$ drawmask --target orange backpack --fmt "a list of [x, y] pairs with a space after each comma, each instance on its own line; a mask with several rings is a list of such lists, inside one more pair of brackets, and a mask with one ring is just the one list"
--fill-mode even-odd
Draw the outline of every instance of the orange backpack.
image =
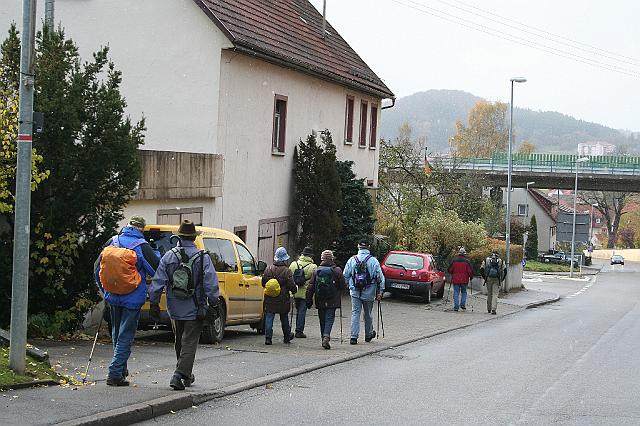
[[145, 240], [138, 240], [129, 248], [120, 246], [118, 235], [112, 239], [112, 244], [103, 249], [101, 255], [99, 276], [103, 289], [108, 292], [119, 295], [124, 295], [133, 292], [140, 284], [142, 280], [137, 268], [137, 255], [134, 248], [146, 242]]

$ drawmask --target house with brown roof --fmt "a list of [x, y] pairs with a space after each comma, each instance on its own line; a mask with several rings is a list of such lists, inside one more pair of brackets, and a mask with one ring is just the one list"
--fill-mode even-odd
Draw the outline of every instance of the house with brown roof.
[[[150, 222], [177, 223], [187, 217], [199, 224], [233, 230], [257, 253], [260, 260], [270, 261], [277, 245], [287, 245], [293, 152], [298, 142], [312, 133], [327, 129], [331, 131], [339, 159], [354, 161], [354, 172], [372, 188], [377, 188], [378, 164], [378, 128], [384, 99], [393, 100], [395, 95], [329, 23], [323, 28], [323, 16], [306, 0], [85, 0], [56, 0], [56, 18], [86, 58], [101, 45], [109, 45], [111, 58], [123, 74], [122, 92], [128, 103], [127, 113], [135, 120], [144, 115], [147, 127], [145, 150], [141, 152], [143, 175], [136, 198], [127, 206], [126, 215], [141, 214]], [[21, 2], [11, 1], [8, 8], [0, 12], [0, 31], [5, 32], [11, 21], [21, 22]]]

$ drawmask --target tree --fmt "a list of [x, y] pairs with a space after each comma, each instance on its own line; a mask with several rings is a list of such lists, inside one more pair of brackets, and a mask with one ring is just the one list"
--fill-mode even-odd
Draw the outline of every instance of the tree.
[[618, 234], [618, 242], [621, 248], [635, 248], [635, 240], [636, 230], [629, 228], [621, 228]]
[[526, 255], [528, 259], [537, 259], [538, 251], [538, 244], [537, 221], [535, 215], [532, 215], [529, 226], [527, 242], [525, 248]]
[[342, 205], [339, 214], [342, 225], [342, 230], [339, 237], [336, 242], [335, 253], [337, 259], [340, 264], [344, 265], [357, 246], [358, 241], [363, 237], [367, 237], [373, 234], [375, 221], [373, 205], [368, 191], [364, 184], [364, 179], [357, 179], [352, 170], [353, 161], [337, 161], [337, 168], [341, 183]]
[[[118, 222], [123, 218], [122, 211], [133, 192], [140, 176], [140, 166], [137, 159], [137, 149], [143, 143], [144, 121], [133, 123], [124, 114], [126, 103], [120, 93], [121, 74], [109, 60], [107, 47], [94, 52], [92, 60], [82, 64], [75, 44], [64, 36], [63, 30], [45, 31], [36, 35], [34, 110], [44, 112], [45, 124], [43, 133], [34, 135], [34, 147], [43, 158], [42, 167], [51, 173], [32, 196], [31, 266], [29, 312], [41, 324], [57, 324], [57, 330], [68, 331], [81, 321], [91, 298], [96, 298], [92, 276], [93, 263], [102, 245], [116, 230]], [[2, 50], [2, 62], [11, 64], [7, 69], [14, 70], [19, 67], [16, 61], [19, 57], [17, 32], [12, 28]], [[2, 75], [6, 85], [17, 85], [17, 74], [5, 71]], [[12, 242], [1, 247], [0, 258], [11, 258]], [[10, 276], [10, 266], [1, 263], [0, 276]], [[0, 291], [9, 295], [10, 289], [3, 279]], [[9, 315], [0, 314], [0, 322], [6, 323]]]
[[594, 205], [594, 209], [598, 211], [605, 220], [607, 227], [608, 235], [607, 244], [607, 248], [614, 248], [622, 216], [626, 213], [625, 208], [626, 203], [630, 195], [629, 193], [619, 192], [587, 191], [579, 193], [579, 198], [586, 204]]
[[505, 120], [507, 108], [507, 104], [499, 102], [492, 103], [485, 101], [478, 101], [469, 113], [467, 127], [459, 119], [456, 123], [457, 133], [451, 139], [451, 144], [455, 151], [455, 154], [460, 157], [491, 157], [499, 152], [503, 152], [506, 150], [508, 141], [508, 127]]
[[534, 153], [537, 150], [536, 145], [528, 141], [527, 141], [522, 142], [522, 143], [518, 149], [517, 153], [526, 155]]
[[329, 131], [324, 129], [321, 133], [320, 143], [314, 133], [308, 136], [305, 142], [301, 140], [294, 154], [294, 191], [292, 201], [292, 221], [293, 235], [297, 236], [295, 240], [294, 249], [300, 249], [306, 245], [311, 245], [317, 253], [321, 250], [331, 247], [340, 233], [342, 225], [339, 213], [342, 207], [341, 183], [336, 164], [336, 149]]

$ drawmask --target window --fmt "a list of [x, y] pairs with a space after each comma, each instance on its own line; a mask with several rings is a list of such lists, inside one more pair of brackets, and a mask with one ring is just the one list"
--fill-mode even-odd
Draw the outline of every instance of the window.
[[157, 223], [167, 225], [177, 225], [181, 224], [183, 220], [190, 220], [197, 226], [202, 226], [202, 219], [203, 209], [201, 206], [196, 208], [179, 208], [173, 209], [157, 210]]
[[595, 221], [596, 224], [600, 224], [601, 223], [601, 219], [600, 218], [596, 218]]
[[234, 249], [231, 240], [212, 238], [205, 238], [203, 241], [206, 248], [210, 253], [216, 272], [237, 272], [237, 261]]
[[246, 242], [247, 228], [247, 226], [236, 226], [238, 227], [234, 227], [234, 234], [240, 238], [243, 242]]
[[528, 216], [528, 206], [524, 204], [518, 204], [518, 216]]
[[367, 115], [368, 105], [365, 101], [361, 103], [360, 125], [359, 146], [362, 147], [366, 147], [367, 143], [366, 141], [367, 127]]
[[370, 140], [370, 148], [376, 148], [377, 136], [378, 114], [378, 110], [377, 106], [372, 105], [371, 108], [371, 117]]
[[247, 248], [240, 244], [236, 244], [241, 265], [242, 265], [242, 270], [244, 274], [256, 276], [259, 275], [257, 271], [257, 267], [255, 261], [255, 260]]
[[272, 153], [285, 153], [286, 122], [287, 110], [287, 96], [277, 95], [276, 94], [274, 104], [273, 126], [272, 141]]
[[345, 117], [345, 143], [350, 145], [353, 141], [353, 125], [354, 103], [354, 98], [351, 96], [347, 96], [346, 104]]
[[419, 270], [424, 268], [424, 258], [420, 256], [398, 253], [393, 253], [388, 256], [384, 263], [386, 266], [399, 269], [412, 270]]

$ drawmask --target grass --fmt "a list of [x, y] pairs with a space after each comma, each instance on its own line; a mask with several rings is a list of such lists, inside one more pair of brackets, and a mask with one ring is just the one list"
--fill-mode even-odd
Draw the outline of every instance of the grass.
[[565, 265], [549, 263], [544, 263], [536, 261], [530, 260], [529, 262], [528, 260], [524, 269], [525, 271], [544, 272], [569, 272], [570, 268], [569, 265]]
[[66, 382], [66, 378], [55, 372], [48, 363], [38, 361], [28, 356], [26, 362], [26, 370], [25, 375], [19, 375], [13, 372], [9, 367], [9, 349], [6, 347], [0, 347], [0, 388], [7, 388], [20, 383], [27, 383], [36, 380], [52, 380], [58, 382]]

